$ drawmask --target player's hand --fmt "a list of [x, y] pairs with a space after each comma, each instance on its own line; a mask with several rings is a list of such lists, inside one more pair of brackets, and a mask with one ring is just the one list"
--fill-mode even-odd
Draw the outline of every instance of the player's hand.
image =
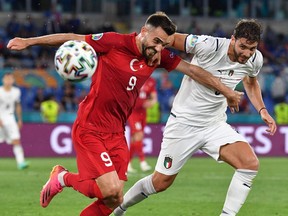
[[0, 121], [0, 127], [3, 127], [3, 124], [1, 120]]
[[274, 120], [270, 115], [266, 109], [262, 109], [264, 110], [261, 110], [260, 114], [263, 121], [268, 125], [268, 129], [266, 130], [270, 135], [274, 135], [277, 129], [277, 126]]
[[232, 94], [229, 95], [229, 97], [227, 97], [227, 103], [229, 108], [231, 112], [232, 113], [239, 112], [239, 104], [244, 94], [243, 92], [233, 91]]
[[15, 50], [22, 50], [28, 47], [29, 45], [27, 41], [27, 39], [23, 38], [21, 38], [17, 37], [12, 39], [8, 42], [7, 47], [8, 49]]

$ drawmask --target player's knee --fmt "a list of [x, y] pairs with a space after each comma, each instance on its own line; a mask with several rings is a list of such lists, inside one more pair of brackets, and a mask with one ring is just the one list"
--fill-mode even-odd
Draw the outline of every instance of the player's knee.
[[249, 169], [254, 170], [258, 170], [260, 165], [259, 161], [257, 157], [254, 157], [250, 162], [250, 164], [251, 168]]
[[258, 170], [259, 168], [259, 161], [257, 157], [248, 157], [250, 158], [246, 158], [246, 160], [243, 166], [243, 168], [253, 170]]
[[154, 188], [157, 191], [155, 192], [160, 192], [164, 191], [169, 188], [172, 184], [175, 178], [173, 177], [175, 176], [168, 176], [164, 175], [160, 174], [162, 175], [153, 175], [152, 180]]
[[120, 184], [112, 184], [106, 187], [106, 188], [102, 190], [102, 194], [104, 199], [111, 198], [111, 197], [115, 199], [116, 199], [121, 196], [120, 195], [122, 190], [122, 188]]

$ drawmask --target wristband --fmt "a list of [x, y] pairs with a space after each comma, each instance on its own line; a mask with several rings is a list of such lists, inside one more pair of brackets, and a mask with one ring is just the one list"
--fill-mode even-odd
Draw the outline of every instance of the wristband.
[[260, 116], [261, 111], [265, 109], [267, 110], [266, 107], [263, 107], [261, 108], [260, 109], [258, 112]]

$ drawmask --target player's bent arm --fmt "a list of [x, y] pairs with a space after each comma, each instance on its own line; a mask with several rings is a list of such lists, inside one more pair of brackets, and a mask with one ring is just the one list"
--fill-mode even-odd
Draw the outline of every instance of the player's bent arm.
[[172, 39], [171, 44], [168, 44], [178, 50], [183, 51], [185, 51], [185, 46], [186, 42], [185, 44], [186, 37], [189, 35], [187, 34], [175, 33], [173, 36], [173, 41]]
[[19, 128], [23, 127], [22, 126], [22, 107], [20, 102], [17, 102], [15, 108], [15, 110], [17, 118]]
[[246, 76], [243, 80], [243, 84], [247, 95], [249, 99], [257, 111], [258, 111], [263, 107], [265, 107], [265, 105], [262, 97], [261, 90], [259, 83], [256, 77], [252, 77]]
[[213, 88], [221, 93], [228, 99], [237, 100], [237, 103], [239, 103], [242, 95], [243, 95], [243, 93], [237, 92], [224, 85], [219, 79], [220, 78], [215, 77], [210, 73], [206, 71], [200, 67], [189, 63], [183, 60], [182, 59], [176, 68], [176, 70], [180, 71], [185, 74], [192, 78], [194, 80], [208, 87]]
[[26, 38], [21, 38], [17, 37], [12, 39], [8, 42], [7, 47], [8, 49], [17, 50], [22, 50], [30, 46], [38, 45], [53, 46], [59, 46], [65, 42], [71, 40], [78, 40], [85, 41], [85, 35], [81, 35], [72, 33], [60, 33], [58, 34], [52, 34], [43, 36]]
[[267, 124], [269, 128], [266, 131], [270, 133], [270, 135], [274, 135], [277, 129], [277, 125], [276, 125], [275, 121], [268, 112], [263, 101], [261, 90], [259, 83], [256, 77], [252, 77], [246, 76], [243, 80], [243, 84], [246, 92], [251, 102], [260, 115], [263, 121]]

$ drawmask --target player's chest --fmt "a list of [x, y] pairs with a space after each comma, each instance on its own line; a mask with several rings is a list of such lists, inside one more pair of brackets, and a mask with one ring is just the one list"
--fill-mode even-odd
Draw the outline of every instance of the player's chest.
[[140, 58], [136, 56], [133, 56], [119, 52], [113, 52], [103, 58], [104, 63], [108, 69], [106, 73], [107, 79], [111, 80], [116, 84], [123, 85], [127, 86], [127, 90], [131, 90], [136, 87], [139, 90], [145, 82], [155, 69], [154, 67], [149, 67], [146, 63], [145, 58]]
[[8, 91], [0, 91], [0, 103], [9, 103], [13, 102], [12, 103], [17, 99], [15, 99], [15, 95], [12, 91], [6, 92]]

